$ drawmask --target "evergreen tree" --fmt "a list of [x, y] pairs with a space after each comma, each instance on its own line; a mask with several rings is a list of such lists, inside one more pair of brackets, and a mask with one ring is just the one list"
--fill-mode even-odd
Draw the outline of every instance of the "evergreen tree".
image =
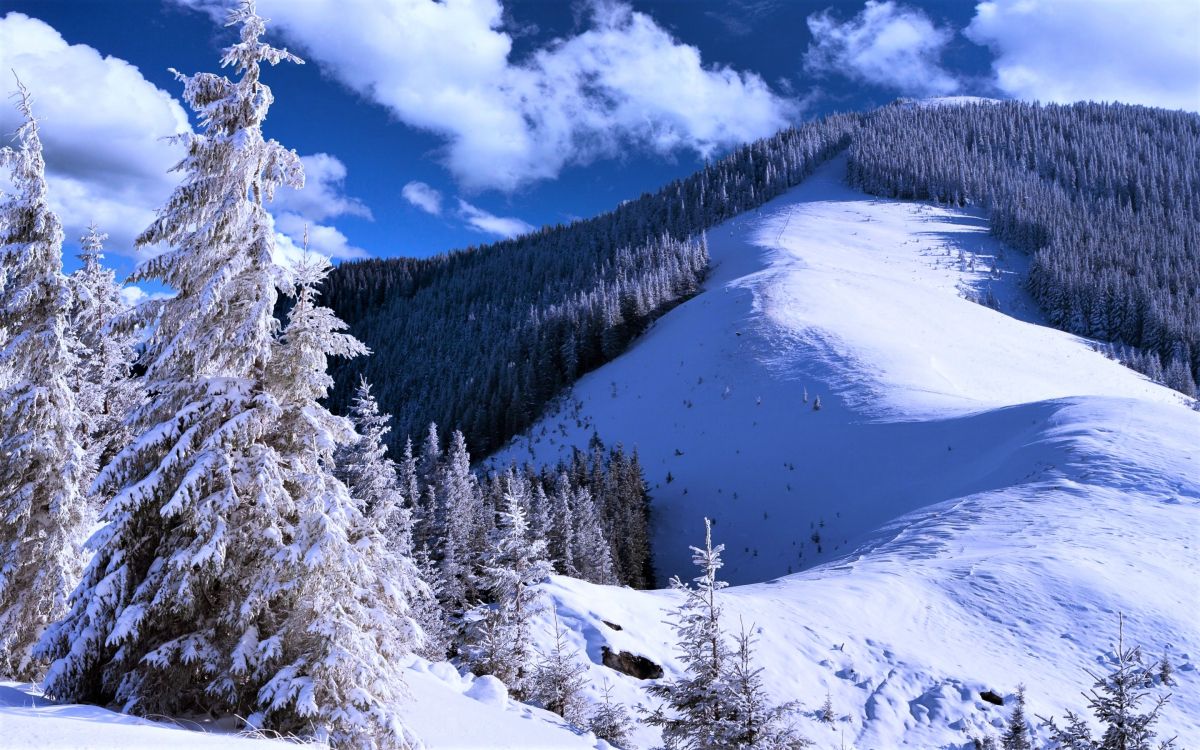
[[568, 648], [564, 632], [556, 612], [553, 612], [554, 644], [549, 653], [541, 654], [533, 676], [533, 695], [546, 709], [561, 716], [570, 724], [581, 727], [586, 723], [585, 706], [583, 691], [586, 685], [585, 670], [578, 660], [575, 653]]
[[1029, 730], [1025, 712], [1026, 702], [1025, 689], [1022, 684], [1018, 689], [1016, 701], [1005, 732], [1001, 738], [1001, 747], [1005, 750], [1033, 750], [1029, 735]]
[[574, 527], [572, 537], [573, 550], [569, 559], [573, 561], [576, 575], [584, 580], [598, 584], [613, 585], [618, 583], [614, 570], [610, 544], [604, 534], [598, 514], [587, 488], [581, 488], [574, 493], [573, 513], [574, 517]]
[[352, 498], [362, 504], [363, 512], [372, 520], [396, 553], [405, 556], [412, 556], [412, 514], [406, 506], [395, 463], [387, 456], [388, 449], [384, 439], [390, 429], [390, 416], [380, 412], [369, 383], [361, 378], [350, 413], [357, 438], [338, 452], [337, 465]]
[[737, 648], [727, 665], [724, 680], [728, 692], [727, 713], [718, 730], [720, 746], [732, 749], [789, 750], [810, 746], [811, 742], [801, 736], [787, 718], [796, 711], [795, 704], [772, 705], [769, 701], [761, 677], [762, 669], [753, 664], [754, 636], [743, 625], [737, 638]]
[[[132, 280], [157, 280], [176, 290], [175, 297], [139, 308], [143, 321], [154, 324], [144, 357], [149, 400], [133, 412], [131, 426], [136, 437], [99, 473], [97, 486], [113, 495], [105, 510], [106, 527], [93, 538], [98, 547], [65, 619], [46, 634], [43, 652], [55, 659], [44, 686], [48, 695], [68, 701], [117, 702], [127, 711], [170, 714], [202, 705], [248, 713], [253, 697], [229, 698], [227, 678], [219, 674], [241, 634], [219, 619], [228, 605], [246, 595], [245, 582], [257, 573], [232, 566], [229, 555], [283, 539], [276, 507], [292, 507], [269, 442], [280, 406], [264, 386], [278, 324], [273, 315], [281, 273], [274, 261], [274, 232], [263, 204], [280, 185], [302, 186], [304, 174], [297, 154], [263, 138], [261, 126], [274, 97], [259, 79], [261, 64], [299, 60], [260, 41], [265, 28], [250, 2], [242, 2], [229, 21], [241, 26], [241, 40], [226, 49], [221, 63], [241, 75], [237, 82], [216, 74], [176, 75], [184, 84], [184, 98], [200, 117], [200, 132], [177, 136], [187, 153], [176, 168], [185, 178], [138, 241], [139, 247], [162, 243], [172, 248], [139, 266]], [[257, 568], [271, 565], [265, 551], [251, 563]]]
[[587, 728], [599, 738], [616, 747], [621, 747], [625, 746], [634, 727], [634, 721], [622, 704], [613, 701], [611, 695], [611, 687], [606, 678], [602, 686], [603, 702], [598, 704], [589, 718]]
[[1067, 726], [1059, 727], [1053, 719], [1043, 720], [1056, 747], [1073, 750], [1162, 750], [1175, 747], [1173, 738], [1155, 743], [1156, 735], [1154, 728], [1160, 717], [1161, 709], [1170, 696], [1158, 698], [1148, 712], [1141, 709], [1154, 682], [1153, 670], [1144, 664], [1140, 647], [1125, 648], [1123, 636], [1123, 616], [1119, 616], [1118, 640], [1115, 651], [1116, 669], [1105, 675], [1092, 675], [1095, 681], [1092, 689], [1083, 695], [1087, 698], [1089, 708], [1102, 731], [1099, 737], [1094, 739], [1090, 728], [1085, 720], [1070, 711], [1066, 713]]
[[545, 558], [545, 541], [529, 539], [525, 507], [513, 496], [508, 494], [492, 547], [484, 559], [479, 585], [481, 590], [488, 594], [493, 603], [475, 608], [468, 617], [473, 626], [472, 645], [467, 660], [479, 674], [494, 674], [505, 683], [517, 698], [522, 698], [529, 693], [528, 679], [533, 661], [531, 629], [533, 617], [542, 609], [541, 592], [536, 586], [551, 574], [552, 568]]
[[71, 380], [84, 422], [81, 440], [89, 459], [89, 484], [96, 471], [129, 442], [131, 435], [125, 421], [136, 405], [141, 395], [131, 372], [136, 356], [137, 332], [132, 323], [112, 270], [103, 267], [103, 242], [108, 237], [92, 225], [81, 239], [80, 268], [69, 277], [73, 300], [69, 324], [74, 338], [79, 342], [79, 359]]
[[63, 233], [58, 219], [48, 206], [42, 146], [28, 91], [19, 83], [19, 110], [24, 120], [16, 133], [16, 148], [0, 148], [0, 166], [10, 170], [14, 193], [0, 198], [0, 332], [0, 371], [3, 375], [0, 416], [0, 672], [18, 679], [36, 678], [44, 665], [33, 649], [46, 627], [65, 613], [69, 593], [77, 582], [84, 561], [81, 552], [92, 518], [83, 490], [88, 471], [86, 456], [78, 438], [84, 422], [68, 377], [76, 366], [75, 347], [69, 331], [70, 287], [61, 270]]
[[729, 697], [723, 682], [730, 654], [721, 629], [721, 607], [717, 600], [717, 593], [728, 585], [716, 577], [723, 563], [720, 557], [725, 545], [712, 546], [711, 521], [705, 518], [706, 536], [704, 548], [692, 547], [694, 564], [702, 573], [689, 585], [676, 576], [670, 580], [671, 589], [683, 596], [683, 603], [674, 611], [677, 645], [686, 673], [684, 677], [651, 685], [646, 689], [650, 695], [663, 701], [658, 707], [646, 711], [646, 723], [661, 729], [666, 750], [716, 750], [723, 747], [722, 725], [730, 718]]
[[[291, 507], [276, 510], [283, 538], [243, 601], [235, 601], [221, 620], [237, 623], [242, 631], [229, 669], [231, 682], [246, 678], [260, 687], [250, 724], [313, 737], [337, 748], [371, 749], [409, 746], [411, 738], [401, 727], [396, 708], [404, 694], [401, 661], [419, 647], [421, 634], [409, 602], [429, 595], [411, 559], [382, 538], [379, 520], [363, 514], [363, 497], [381, 514], [381, 505], [395, 501], [386, 495], [353, 497], [333, 471], [335, 451], [360, 441], [349, 420], [334, 416], [320, 403], [333, 383], [326, 369], [328, 356], [352, 357], [367, 353], [361, 343], [343, 332], [346, 326], [327, 308], [316, 305], [316, 288], [329, 270], [327, 259], [309, 254], [295, 270], [298, 293], [268, 367], [268, 386], [280, 407], [271, 433]], [[255, 571], [258, 550], [231, 551], [230, 556], [239, 569]], [[369, 486], [369, 479], [355, 473], [360, 491]]]

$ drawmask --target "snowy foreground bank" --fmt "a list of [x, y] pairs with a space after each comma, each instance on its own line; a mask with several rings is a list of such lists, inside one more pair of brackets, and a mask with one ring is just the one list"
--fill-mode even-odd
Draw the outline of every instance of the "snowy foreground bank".
[[[708, 233], [715, 269], [705, 291], [660, 320], [628, 353], [580, 381], [553, 413], [496, 459], [556, 460], [592, 436], [638, 448], [655, 503], [659, 576], [692, 575], [687, 546], [702, 541], [704, 515], [715, 519], [715, 541], [726, 543], [726, 620], [758, 629], [758, 662], [773, 698], [801, 702], [797, 723], [818, 748], [964, 748], [1005, 721], [1018, 684], [1027, 685], [1030, 714], [1055, 715], [1082, 708], [1088, 670], [1107, 671], [1119, 612], [1126, 614], [1126, 638], [1175, 666], [1174, 698], [1163, 713], [1162, 729], [1183, 747], [1200, 747], [1200, 561], [1200, 417], [1181, 398], [1092, 351], [1086, 341], [1042, 326], [1019, 282], [1023, 260], [992, 242], [977, 215], [919, 204], [871, 199], [841, 185], [844, 162], [836, 159], [791, 193]], [[401, 713], [428, 748], [604, 748], [553, 715], [512, 702], [494, 678], [475, 679], [418, 660], [406, 671], [410, 700]], [[675, 594], [603, 587], [557, 576], [544, 588], [589, 672], [591, 701], [606, 681], [626, 706], [647, 702], [643, 681], [602, 666], [605, 651], [642, 656], [669, 676], [681, 674], [666, 613], [679, 602]], [[269, 741], [177, 729], [91, 707], [56, 706], [6, 682], [0, 689], [0, 745], [7, 747], [249, 747]], [[658, 738], [646, 727], [635, 734], [636, 747], [650, 747]], [[835, 721], [822, 724], [816, 714], [828, 696]], [[986, 690], [1011, 700], [1002, 709], [982, 699]], [[968, 301], [992, 293], [1000, 310]]]

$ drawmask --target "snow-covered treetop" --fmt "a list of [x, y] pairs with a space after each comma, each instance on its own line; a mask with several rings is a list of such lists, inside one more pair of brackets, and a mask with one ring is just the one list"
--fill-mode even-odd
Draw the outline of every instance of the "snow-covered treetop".
[[230, 15], [230, 24], [242, 24], [240, 41], [225, 50], [222, 62], [242, 75], [236, 82], [212, 73], [175, 74], [184, 84], [184, 97], [200, 119], [200, 132], [175, 136], [186, 148], [186, 157], [174, 168], [186, 177], [136, 243], [141, 247], [164, 244], [172, 248], [139, 266], [132, 280], [160, 280], [178, 291], [176, 298], [147, 310], [147, 316], [160, 309], [163, 314], [151, 343], [147, 374], [152, 381], [184, 375], [236, 374], [265, 361], [278, 326], [273, 315], [278, 288], [286, 285], [280, 268], [274, 264], [275, 236], [263, 203], [270, 200], [279, 184], [302, 188], [305, 176], [297, 153], [262, 137], [262, 125], [273, 99], [270, 89], [259, 80], [260, 63], [301, 62], [296, 56], [259, 41], [266, 30], [263, 19], [256, 15], [254, 3], [246, 0]]

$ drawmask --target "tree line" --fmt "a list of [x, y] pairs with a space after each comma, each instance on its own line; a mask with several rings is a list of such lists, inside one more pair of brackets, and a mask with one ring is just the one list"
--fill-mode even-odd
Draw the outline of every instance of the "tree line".
[[1117, 344], [1112, 350], [1124, 363], [1192, 397], [1200, 374], [1200, 115], [1131, 105], [1092, 103], [1045, 105], [1009, 101], [949, 107], [888, 106], [867, 115], [850, 148], [849, 181], [871, 194], [980, 206], [988, 212], [992, 234], [1033, 257], [1027, 285], [1056, 328]]

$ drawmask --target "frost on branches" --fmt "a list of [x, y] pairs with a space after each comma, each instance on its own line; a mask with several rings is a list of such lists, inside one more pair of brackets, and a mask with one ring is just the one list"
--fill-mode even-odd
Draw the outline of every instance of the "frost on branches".
[[684, 677], [650, 686], [646, 692], [664, 702], [651, 710], [641, 708], [649, 725], [660, 727], [666, 750], [729, 750], [733, 749], [788, 750], [810, 746], [810, 742], [798, 733], [787, 720], [796, 707], [792, 704], [770, 705], [761, 677], [762, 670], [753, 664], [754, 637], [743, 628], [738, 638], [736, 651], [730, 651], [721, 622], [722, 610], [716, 594], [728, 585], [717, 578], [724, 545], [712, 546], [711, 520], [705, 518], [706, 536], [704, 548], [692, 547], [694, 564], [702, 571], [691, 586], [676, 576], [671, 581], [671, 589], [683, 595], [685, 601], [675, 610], [677, 643], [686, 672]]
[[108, 237], [92, 225], [81, 239], [81, 267], [68, 278], [73, 296], [70, 325], [79, 346], [79, 356], [72, 380], [83, 420], [81, 440], [88, 457], [89, 482], [99, 467], [105, 465], [131, 438], [124, 419], [136, 406], [140, 394], [130, 374], [136, 356], [137, 330], [123, 300], [113, 270], [103, 267], [103, 243]]
[[407, 614], [407, 595], [419, 584], [411, 565], [390, 554], [334, 472], [333, 453], [354, 438], [348, 422], [333, 416], [318, 403], [328, 389], [327, 358], [364, 352], [331, 311], [316, 305], [312, 285], [326, 267], [301, 269], [298, 300], [282, 336], [273, 313], [280, 288], [293, 288], [274, 261], [275, 237], [264, 205], [279, 186], [300, 187], [304, 177], [298, 155], [262, 135], [261, 126], [274, 97], [259, 80], [261, 64], [300, 60], [261, 41], [265, 28], [251, 0], [244, 0], [230, 17], [242, 34], [221, 61], [241, 76], [236, 81], [214, 74], [181, 75], [185, 99], [198, 114], [201, 131], [180, 136], [187, 154], [177, 167], [184, 180], [137, 243], [172, 248], [138, 268], [134, 280], [158, 280], [176, 290], [176, 297], [138, 308], [145, 321], [155, 323], [144, 358], [149, 399], [132, 414], [133, 441], [102, 469], [96, 484], [113, 494], [104, 511], [106, 527], [91, 540], [96, 552], [64, 620], [47, 632], [40, 650], [54, 660], [45, 683], [46, 694], [65, 700], [120, 704], [129, 712], [170, 714], [199, 709], [254, 718], [264, 726], [317, 735], [340, 747], [397, 747], [408, 743], [392, 712], [401, 687], [397, 662], [420, 636]]
[[63, 234], [58, 218], [49, 210], [41, 141], [27, 90], [19, 84], [18, 106], [25, 120], [16, 134], [16, 148], [0, 148], [0, 166], [10, 170], [15, 192], [0, 199], [0, 365], [4, 378], [0, 401], [0, 672], [19, 679], [34, 679], [42, 666], [31, 651], [45, 628], [65, 613], [67, 595], [76, 584], [83, 562], [80, 548], [92, 520], [81, 487], [86, 471], [85, 454], [77, 438], [81, 422], [78, 404], [65, 376], [75, 365], [74, 345], [69, 339], [70, 289], [62, 272], [61, 249]]
[[334, 451], [357, 440], [350, 421], [332, 414], [321, 404], [333, 383], [327, 371], [327, 356], [355, 356], [367, 352], [361, 343], [343, 332], [346, 326], [329, 309], [315, 304], [316, 289], [330, 268], [325, 258], [309, 256], [296, 270], [299, 291], [271, 366], [270, 390], [277, 394], [281, 415], [273, 431], [283, 468], [284, 484], [295, 505], [295, 522], [255, 590], [263, 592], [265, 605], [284, 600], [289, 610], [271, 633], [248, 629], [238, 649], [234, 676], [254, 671], [270, 677], [259, 693], [261, 708], [250, 723], [300, 735], [316, 724], [315, 737], [336, 747], [370, 748], [407, 746], [410, 742], [395, 712], [404, 695], [400, 664], [420, 643], [421, 631], [411, 615], [409, 601], [429, 596], [410, 558], [393, 553], [374, 521], [361, 511], [361, 503], [332, 472]]

